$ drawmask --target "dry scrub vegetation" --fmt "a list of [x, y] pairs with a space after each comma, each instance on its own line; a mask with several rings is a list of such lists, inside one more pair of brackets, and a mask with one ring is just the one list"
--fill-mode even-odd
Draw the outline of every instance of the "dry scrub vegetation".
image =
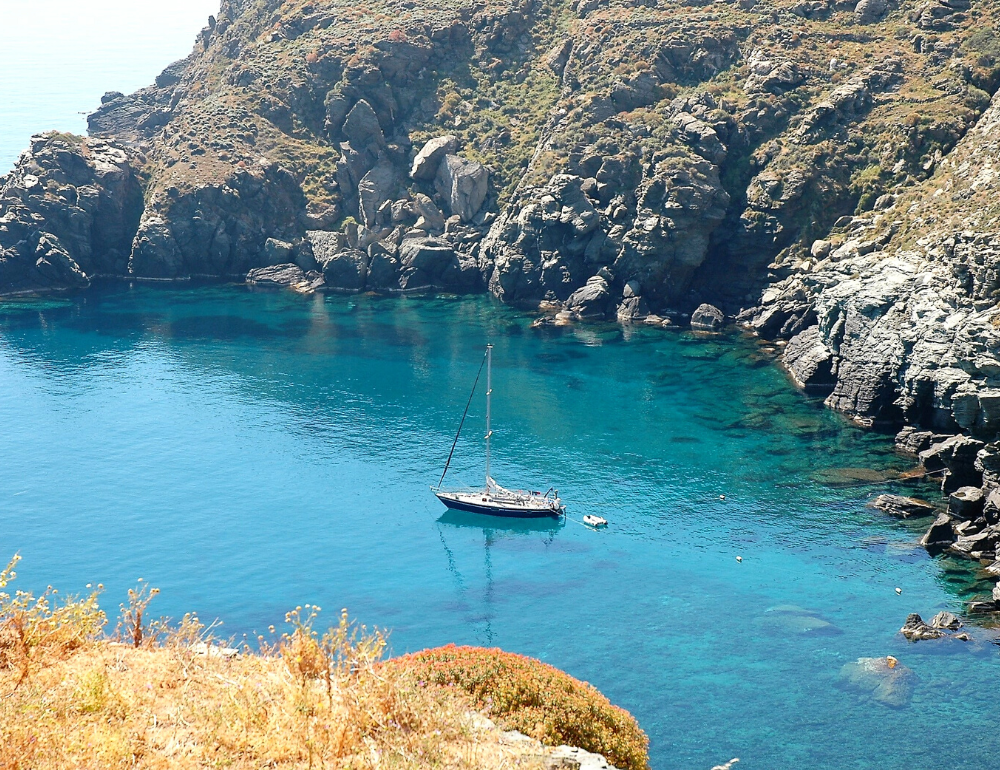
[[239, 651], [221, 646], [195, 616], [185, 616], [177, 625], [147, 621], [147, 608], [157, 591], [144, 585], [130, 592], [114, 632], [107, 634], [107, 618], [98, 603], [101, 586], [85, 597], [62, 597], [51, 587], [42, 596], [4, 591], [15, 575], [17, 556], [0, 574], [0, 770], [47, 768], [456, 768], [542, 768], [544, 755], [536, 742], [503, 742], [500, 730], [474, 712], [475, 700], [462, 689], [419, 678], [419, 667], [384, 662], [386, 636], [350, 622], [344, 610], [337, 625], [322, 634], [315, 628], [321, 608], [307, 605], [291, 611], [285, 618], [290, 631]]

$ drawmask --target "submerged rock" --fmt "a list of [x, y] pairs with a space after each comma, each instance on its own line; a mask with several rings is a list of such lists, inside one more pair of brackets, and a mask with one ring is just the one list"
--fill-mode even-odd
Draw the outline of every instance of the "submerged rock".
[[819, 616], [816, 612], [794, 605], [782, 605], [767, 609], [762, 617], [757, 619], [758, 623], [775, 631], [799, 635], [839, 635], [843, 632], [833, 624]]
[[911, 702], [916, 679], [915, 672], [891, 658], [863, 658], [851, 663], [845, 664], [840, 671], [839, 680], [844, 687], [871, 697], [874, 701], [893, 708], [904, 708]]

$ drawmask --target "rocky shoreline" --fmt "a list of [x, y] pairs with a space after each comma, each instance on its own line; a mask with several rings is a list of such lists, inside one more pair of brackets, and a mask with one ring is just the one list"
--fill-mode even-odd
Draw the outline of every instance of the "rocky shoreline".
[[[612, 321], [713, 332], [732, 322], [774, 345], [795, 383], [861, 424], [897, 434], [896, 445], [940, 477], [950, 503], [925, 537], [928, 546], [980, 563], [997, 578], [1000, 493], [1000, 102], [1000, 5], [989, 0], [858, 2], [782, 0], [665, 4], [636, 0], [495, 0], [477, 5], [450, 0], [431, 6], [384, 0], [364, 9], [337, 2], [223, 0], [187, 58], [167, 67], [151, 86], [130, 95], [109, 92], [89, 121], [90, 137], [53, 133], [34, 137], [12, 171], [0, 178], [0, 295], [83, 288], [101, 276], [141, 280], [232, 279], [308, 292], [490, 292], [507, 303], [539, 312], [538, 325]], [[974, 605], [975, 612], [1000, 610], [995, 598]]]

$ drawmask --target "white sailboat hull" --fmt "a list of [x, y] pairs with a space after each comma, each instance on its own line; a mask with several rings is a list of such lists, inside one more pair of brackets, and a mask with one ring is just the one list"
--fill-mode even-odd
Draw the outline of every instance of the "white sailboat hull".
[[498, 495], [482, 491], [456, 492], [435, 491], [435, 496], [446, 506], [451, 509], [488, 515], [516, 518], [531, 518], [558, 517], [562, 515], [564, 508], [558, 498], [554, 498], [537, 493], [524, 493], [512, 495]]

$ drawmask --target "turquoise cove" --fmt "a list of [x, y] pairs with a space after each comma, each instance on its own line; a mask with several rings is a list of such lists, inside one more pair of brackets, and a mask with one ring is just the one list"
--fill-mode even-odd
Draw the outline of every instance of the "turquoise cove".
[[[112, 614], [139, 577], [162, 589], [151, 610], [174, 618], [191, 611], [223, 622], [221, 634], [252, 641], [297, 604], [318, 603], [331, 624], [342, 606], [366, 624], [389, 628], [394, 654], [449, 643], [494, 646], [540, 658], [593, 685], [634, 714], [651, 738], [651, 764], [658, 770], [705, 769], [738, 756], [746, 770], [947, 767], [978, 770], [996, 762], [994, 741], [968, 739], [994, 730], [1000, 659], [990, 631], [972, 629], [972, 642], [907, 643], [897, 632], [910, 611], [927, 617], [988, 589], [967, 566], [929, 557], [916, 543], [926, 522], [902, 523], [865, 506], [875, 493], [897, 489], [932, 497], [934, 487], [877, 483], [914, 464], [892, 452], [889, 437], [860, 430], [797, 390], [757, 343], [740, 338], [612, 326], [531, 329], [532, 318], [487, 298], [328, 296], [249, 290], [242, 285], [158, 286], [111, 283], [77, 295], [0, 302], [0, 501], [0, 561], [20, 551], [20, 588], [83, 591], [86, 583], [105, 583], [104, 607]], [[447, 512], [433, 494], [487, 342], [493, 343], [493, 475], [506, 486], [557, 487], [567, 510], [566, 521], [503, 521]], [[895, 708], [843, 685], [841, 669], [859, 658], [891, 655], [914, 672], [911, 697]], [[475, 398], [449, 473], [451, 483], [482, 484], [484, 404]], [[588, 512], [608, 518], [608, 529], [594, 532], [578, 522]]]

